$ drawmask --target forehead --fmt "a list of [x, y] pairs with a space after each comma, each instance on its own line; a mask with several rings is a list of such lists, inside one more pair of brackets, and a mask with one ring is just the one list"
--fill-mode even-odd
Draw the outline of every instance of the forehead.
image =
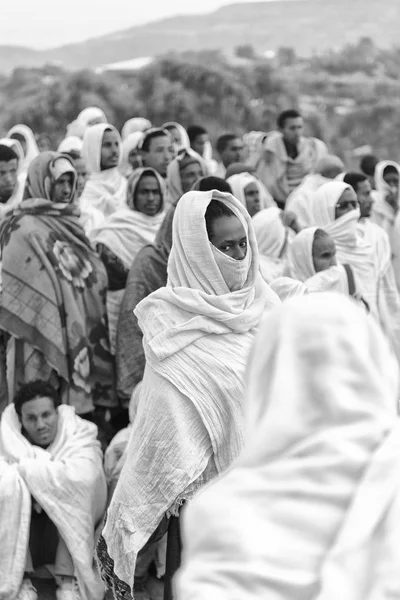
[[247, 236], [244, 227], [238, 217], [233, 215], [231, 216], [222, 216], [215, 219], [213, 223], [213, 231], [214, 237], [223, 240], [239, 240]]
[[294, 118], [287, 118], [285, 121], [284, 127], [292, 128], [295, 127], [303, 126], [303, 118], [301, 117], [296, 117]]
[[74, 165], [76, 170], [86, 170], [86, 164], [83, 158], [78, 158], [74, 160]]
[[240, 138], [236, 138], [231, 140], [228, 142], [228, 148], [232, 149], [233, 148], [239, 147], [243, 147], [243, 143], [241, 139]]
[[167, 135], [158, 135], [152, 138], [151, 138], [149, 146], [149, 151], [156, 150], [154, 149], [168, 147], [172, 144], [172, 142], [171, 138]]
[[353, 188], [349, 188], [345, 189], [338, 200], [338, 203], [344, 200], [345, 201], [353, 201], [357, 199], [356, 193]]
[[315, 239], [314, 238], [313, 246], [313, 250], [317, 253], [323, 253], [329, 251], [334, 251], [335, 249], [335, 243], [333, 239], [327, 234]]
[[399, 173], [393, 170], [391, 170], [387, 172], [384, 172], [383, 177], [385, 180], [388, 179], [392, 180], [395, 179], [399, 179]]
[[370, 183], [368, 180], [364, 180], [364, 181], [359, 182], [357, 186], [357, 190], [360, 192], [368, 192], [372, 190], [372, 188]]
[[103, 135], [103, 139], [102, 142], [104, 143], [108, 143], [112, 142], [119, 141], [117, 132], [112, 130], [108, 131], [105, 131]]
[[44, 396], [39, 396], [29, 401], [24, 403], [21, 408], [21, 413], [24, 415], [36, 415], [44, 412], [51, 411], [55, 410], [54, 402], [51, 398]]
[[184, 173], [196, 171], [196, 172], [201, 170], [201, 166], [198, 162], [194, 162], [187, 165], [181, 170], [181, 173]]
[[257, 182], [251, 182], [247, 184], [244, 189], [245, 193], [255, 192], [258, 191], [258, 187], [256, 183]]
[[9, 161], [0, 161], [0, 169], [1, 171], [5, 171], [12, 170], [17, 168], [18, 163], [17, 159], [12, 159]]
[[157, 180], [155, 176], [151, 175], [143, 175], [140, 179], [138, 183], [138, 190], [142, 190], [152, 188], [159, 188], [159, 185]]

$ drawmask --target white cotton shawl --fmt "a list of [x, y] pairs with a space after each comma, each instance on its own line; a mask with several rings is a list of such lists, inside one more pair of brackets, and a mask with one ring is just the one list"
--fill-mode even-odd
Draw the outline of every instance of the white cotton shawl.
[[313, 226], [311, 208], [313, 194], [323, 185], [330, 182], [331, 180], [317, 173], [313, 173], [305, 177], [303, 183], [290, 194], [285, 204], [285, 212], [293, 213], [296, 217], [298, 224], [301, 228], [305, 228]]
[[133, 172], [133, 168], [129, 160], [129, 156], [132, 151], [137, 149], [142, 140], [144, 136], [143, 132], [138, 131], [130, 134], [123, 140], [122, 145], [122, 156], [119, 168], [122, 174], [127, 178]]
[[283, 277], [278, 278], [270, 284], [271, 289], [276, 293], [282, 302], [292, 297], [297, 296], [301, 296], [308, 293], [308, 290], [305, 284], [289, 277]]
[[362, 287], [360, 291], [363, 298], [367, 301], [374, 316], [379, 318], [378, 305], [378, 278], [374, 261], [373, 250], [369, 243], [360, 237], [358, 230], [358, 223], [360, 216], [359, 210], [353, 210], [335, 220], [335, 208], [339, 199], [345, 190], [353, 188], [342, 182], [334, 181], [322, 186], [313, 196], [312, 211], [313, 222], [316, 226], [325, 230], [335, 242], [337, 253], [336, 253], [338, 264], [350, 264]]
[[162, 125], [162, 129], [173, 128], [177, 129], [179, 133], [180, 137], [180, 143], [176, 145], [177, 147], [177, 151], [179, 152], [184, 149], [186, 150], [190, 149], [190, 142], [189, 137], [186, 130], [180, 123], [171, 121], [173, 122], [167, 122]]
[[[250, 217], [240, 203], [232, 195], [215, 192], [192, 192], [185, 194], [178, 204], [173, 224], [173, 244], [168, 266], [168, 286], [158, 290], [139, 303], [135, 310], [143, 335], [146, 365], [140, 400], [124, 467], [110, 507], [103, 535], [117, 576], [132, 587], [137, 554], [155, 530], [165, 513], [190, 496], [185, 493], [205, 472], [209, 464], [213, 465], [212, 473], [225, 471], [242, 448], [243, 379], [246, 360], [254, 334], [266, 310], [279, 300], [258, 275], [257, 247]], [[246, 284], [238, 292], [230, 292], [215, 261], [207, 234], [204, 216], [208, 205], [213, 198], [227, 204], [240, 219], [247, 231], [252, 259]]]
[[257, 185], [259, 191], [260, 205], [260, 210], [277, 206], [273, 198], [263, 183], [256, 177], [249, 173], [245, 172], [230, 176], [227, 181], [231, 187], [233, 195], [241, 202], [244, 207], [246, 207], [245, 189], [249, 184], [254, 183]]
[[[396, 217], [394, 209], [385, 199], [386, 195], [390, 191], [390, 187], [384, 180], [383, 176], [385, 169], [389, 166], [394, 167], [398, 172], [400, 178], [400, 166], [398, 163], [391, 161], [381, 161], [376, 165], [375, 174], [375, 185], [376, 191], [372, 192], [374, 201], [372, 209], [371, 220], [375, 223], [380, 226], [388, 233], [390, 238], [392, 235], [392, 230]], [[398, 197], [399, 207], [400, 205], [400, 185], [399, 188]]]
[[95, 120], [101, 119], [100, 123], [107, 123], [107, 118], [103, 110], [98, 107], [92, 107], [88, 107], [82, 110], [79, 114], [76, 120], [78, 124], [86, 129], [94, 119]]
[[200, 164], [202, 171], [202, 177], [207, 176], [208, 174], [208, 170], [205, 162], [198, 153], [189, 148], [179, 153], [177, 157], [171, 161], [167, 169], [167, 178], [168, 194], [169, 200], [172, 205], [175, 205], [183, 195], [180, 167], [181, 163], [188, 155]]
[[282, 211], [276, 207], [273, 207], [261, 210], [253, 216], [252, 220], [259, 251], [260, 269], [263, 279], [269, 284], [276, 279], [282, 276], [286, 268], [286, 251], [289, 235], [289, 231], [284, 224], [282, 218]]
[[[117, 167], [101, 171], [101, 149], [103, 137], [106, 129], [110, 129], [119, 135], [117, 131], [113, 126], [106, 123], [102, 123], [90, 127], [85, 131], [83, 146], [83, 157], [88, 168], [91, 173], [80, 199], [80, 203], [83, 210], [89, 209], [92, 207], [97, 208], [106, 217], [125, 205], [126, 200], [127, 182]], [[122, 149], [120, 144], [120, 159]]]
[[313, 259], [312, 250], [315, 233], [319, 227], [308, 227], [297, 234], [292, 243], [288, 251], [288, 275], [294, 279], [304, 282], [316, 273], [314, 266]]
[[148, 119], [141, 117], [136, 117], [130, 119], [126, 121], [122, 128], [121, 132], [121, 136], [123, 141], [127, 139], [131, 134], [139, 132], [143, 133], [144, 132], [152, 127], [151, 123]]
[[21, 427], [13, 403], [4, 410], [0, 424], [0, 535], [2, 542], [0, 546], [0, 599], [7, 600], [16, 597], [23, 578], [29, 537], [31, 510], [31, 496], [43, 509], [56, 527], [71, 554], [82, 600], [102, 600], [104, 589], [93, 563], [95, 527], [101, 518], [106, 506], [106, 485], [102, 465], [102, 455], [95, 425], [78, 417], [71, 406], [60, 406], [57, 437], [47, 450], [30, 444], [21, 433]]
[[346, 298], [335, 294], [313, 294], [289, 300], [267, 315], [252, 351], [248, 367], [246, 401], [247, 441], [244, 451], [229, 471], [198, 494], [183, 514], [183, 563], [176, 579], [177, 600], [260, 600], [331, 600], [339, 597], [347, 600], [398, 599], [400, 594], [399, 547], [400, 433], [396, 414], [397, 374], [394, 358], [376, 324]]
[[22, 172], [26, 173], [30, 164], [34, 158], [39, 155], [39, 149], [37, 145], [35, 137], [31, 129], [27, 126], [23, 124], [18, 124], [11, 128], [8, 132], [6, 137], [9, 138], [14, 134], [19, 134], [25, 138], [26, 144], [26, 149], [23, 160], [20, 167]]
[[80, 154], [83, 148], [83, 142], [81, 138], [77, 136], [72, 136], [72, 135], [64, 138], [60, 143], [57, 150], [58, 152], [62, 153], [74, 151]]

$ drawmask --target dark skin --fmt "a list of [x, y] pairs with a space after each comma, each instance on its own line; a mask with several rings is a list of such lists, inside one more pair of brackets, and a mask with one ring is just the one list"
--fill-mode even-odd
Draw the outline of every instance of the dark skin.
[[211, 242], [218, 250], [236, 260], [242, 260], [246, 257], [247, 251], [247, 238], [245, 230], [241, 222], [236, 216], [232, 215], [233, 216], [222, 216], [215, 219], [212, 226], [212, 235], [210, 239]]
[[357, 196], [353, 189], [347, 188], [343, 193], [339, 199], [336, 205], [335, 210], [335, 219], [339, 219], [342, 216], [353, 210], [357, 209], [358, 205]]

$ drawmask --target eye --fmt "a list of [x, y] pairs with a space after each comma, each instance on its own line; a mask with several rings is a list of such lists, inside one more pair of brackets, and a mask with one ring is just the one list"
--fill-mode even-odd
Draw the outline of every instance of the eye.
[[247, 241], [241, 241], [239, 245], [242, 248], [246, 248], [247, 246]]

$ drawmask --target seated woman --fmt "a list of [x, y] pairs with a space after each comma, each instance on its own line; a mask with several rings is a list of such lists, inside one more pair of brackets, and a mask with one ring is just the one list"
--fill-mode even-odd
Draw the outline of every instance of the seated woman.
[[24, 385], [3, 413], [0, 423], [0, 553], [0, 597], [21, 600], [38, 600], [38, 595], [30, 580], [35, 571], [44, 567], [55, 579], [58, 586], [56, 600], [103, 600], [104, 589], [93, 562], [95, 530], [103, 515], [106, 505], [106, 485], [102, 464], [102, 454], [95, 425], [77, 416], [72, 406], [61, 406], [58, 391], [41, 380]]
[[189, 148], [180, 152], [176, 158], [172, 160], [167, 169], [167, 175], [168, 197], [170, 204], [175, 205], [184, 193], [189, 191], [197, 180], [207, 175], [207, 169], [204, 160], [195, 152]]
[[283, 211], [276, 207], [272, 207], [259, 211], [253, 218], [253, 224], [256, 236], [260, 257], [260, 270], [264, 280], [269, 284], [276, 279], [282, 276], [287, 266], [287, 252], [294, 235], [290, 228], [285, 224]]
[[[108, 512], [107, 522], [98, 546], [98, 556], [101, 561], [104, 579], [119, 594], [133, 592], [137, 555], [168, 516], [178, 515], [182, 503], [190, 501], [198, 489], [227, 469], [241, 450], [243, 437], [243, 377], [248, 352], [256, 330], [265, 312], [279, 300], [259, 275], [257, 246], [251, 220], [245, 208], [233, 196], [215, 191], [207, 192], [192, 192], [183, 196], [177, 206], [173, 223], [173, 242], [168, 264], [168, 283], [138, 304], [135, 310], [143, 335], [146, 363], [137, 415], [133, 428], [126, 462]], [[171, 572], [167, 572], [166, 583], [169, 590]], [[179, 550], [174, 563], [179, 562]]]
[[391, 599], [399, 596], [400, 582], [398, 538], [400, 533], [399, 427], [397, 418], [398, 374], [396, 362], [377, 325], [343, 295], [316, 294], [290, 300], [267, 314], [252, 351], [247, 376], [246, 418], [247, 430], [245, 448], [231, 470], [198, 494], [183, 513], [183, 566], [176, 579], [177, 600], [202, 600], [206, 598], [253, 600], [265, 599], [284, 600], [331, 600], [339, 598], [350, 600]]
[[154, 169], [144, 168], [134, 171], [128, 181], [126, 207], [117, 211], [104, 220], [100, 227], [92, 231], [90, 237], [107, 270], [109, 284], [107, 298], [107, 305], [111, 350], [115, 355], [115, 339], [120, 307], [125, 290], [128, 273], [137, 254], [143, 247], [154, 242], [156, 235], [165, 215], [164, 208], [165, 185], [163, 179]]
[[261, 210], [272, 207], [276, 207], [276, 204], [268, 190], [260, 180], [255, 176], [247, 172], [244, 172], [239, 174], [233, 175], [227, 179], [228, 182], [232, 189], [233, 194], [247, 209], [251, 217]]
[[0, 329], [7, 335], [7, 376], [10, 398], [26, 382], [36, 379], [48, 381], [57, 389], [63, 403], [74, 406], [79, 414], [91, 412], [95, 406], [110, 407], [115, 403], [113, 359], [109, 351], [105, 299], [107, 287], [107, 275], [101, 260], [91, 247], [79, 222], [79, 213], [74, 202], [77, 175], [69, 156], [46, 151], [33, 160], [29, 168], [24, 197], [20, 205], [6, 216], [0, 228], [0, 243], [2, 255], [2, 300], [0, 310]]

